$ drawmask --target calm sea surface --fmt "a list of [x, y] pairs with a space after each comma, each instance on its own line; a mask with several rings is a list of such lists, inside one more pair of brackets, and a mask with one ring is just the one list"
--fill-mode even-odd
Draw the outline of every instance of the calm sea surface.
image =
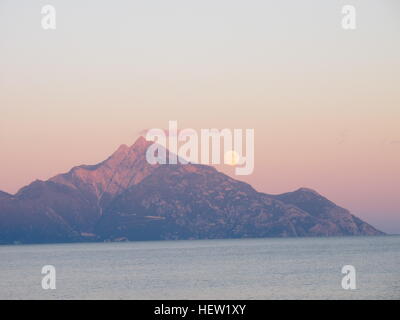
[[[379, 237], [306, 238], [175, 241], [81, 244], [0, 246], [0, 299], [400, 299], [400, 236]], [[44, 265], [53, 265], [56, 269], [56, 290], [43, 290], [41, 286], [42, 275], [41, 270]], [[356, 290], [344, 290], [341, 285], [342, 277], [341, 270], [343, 265], [353, 265], [356, 270]]]

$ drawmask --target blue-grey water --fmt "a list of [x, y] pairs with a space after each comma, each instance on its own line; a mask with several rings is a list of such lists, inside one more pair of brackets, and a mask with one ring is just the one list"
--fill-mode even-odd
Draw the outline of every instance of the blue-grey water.
[[[307, 238], [172, 241], [75, 244], [32, 245], [0, 246], [0, 299], [400, 299], [400, 236], [383, 236], [379, 237]], [[41, 285], [42, 277], [41, 271], [44, 265], [53, 265], [56, 269], [56, 290], [44, 290]], [[340, 271], [344, 265], [354, 265], [356, 272], [356, 290], [344, 290], [341, 284], [343, 275]]]

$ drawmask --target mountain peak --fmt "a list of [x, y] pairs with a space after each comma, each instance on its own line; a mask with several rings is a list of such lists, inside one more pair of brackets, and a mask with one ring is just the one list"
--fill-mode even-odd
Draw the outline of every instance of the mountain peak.
[[141, 149], [145, 148], [151, 144], [153, 143], [151, 141], [147, 141], [144, 136], [139, 136], [136, 141], [132, 144], [131, 148], [133, 148], [137, 149], [137, 148]]
[[297, 192], [308, 193], [310, 194], [311, 193], [317, 196], [321, 196], [318, 192], [310, 188], [302, 187], [293, 192]]
[[119, 157], [123, 157], [127, 156], [130, 157], [134, 157], [135, 155], [145, 153], [146, 150], [148, 146], [152, 144], [154, 142], [148, 141], [142, 136], [141, 136], [130, 146], [129, 146], [125, 144], [121, 144], [115, 152], [107, 159], [101, 163], [99, 164], [101, 164], [108, 161], [112, 158]]
[[158, 166], [149, 164], [146, 160], [146, 148], [154, 142], [145, 140], [141, 135], [130, 147], [124, 144], [120, 145], [116, 151], [109, 157], [105, 160], [95, 165], [84, 165], [72, 168], [68, 173], [57, 175], [49, 180], [72, 187], [86, 193], [95, 194], [99, 200], [103, 198], [103, 195], [107, 194], [107, 198], [112, 198], [125, 190], [138, 183], [154, 170]]

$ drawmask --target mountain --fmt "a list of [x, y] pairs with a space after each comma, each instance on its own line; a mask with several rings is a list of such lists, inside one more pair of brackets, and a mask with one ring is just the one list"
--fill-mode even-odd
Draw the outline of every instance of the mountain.
[[297, 207], [311, 215], [315, 220], [320, 222], [313, 226], [309, 231], [313, 233], [330, 236], [341, 235], [377, 235], [377, 230], [370, 225], [353, 215], [347, 210], [338, 206], [315, 191], [311, 189], [301, 188], [299, 190], [283, 194], [276, 196], [277, 199]]
[[144, 156], [150, 143], [141, 137], [131, 146], [122, 145], [107, 160], [95, 165], [83, 165], [72, 168], [69, 172], [55, 176], [46, 181], [36, 181], [18, 191], [14, 196], [0, 191], [0, 243], [36, 243], [82, 241], [98, 241], [122, 239], [141, 240], [227, 238], [260, 237], [365, 235], [377, 235], [384, 234], [312, 190], [303, 188], [296, 191], [279, 195], [270, 195], [258, 192], [248, 184], [234, 179], [209, 166], [196, 164], [149, 165]]
[[91, 232], [99, 219], [103, 215], [103, 211], [114, 198], [140, 182], [148, 175], [152, 173], [158, 166], [148, 164], [145, 157], [145, 152], [147, 148], [151, 143], [141, 137], [130, 147], [122, 144], [108, 159], [96, 165], [83, 165], [72, 168], [68, 173], [60, 174], [50, 179], [49, 181], [70, 188], [83, 197], [91, 206], [93, 210], [88, 210], [81, 214], [74, 217], [73, 220], [80, 219], [85, 216], [83, 225], [80, 221], [76, 221], [79, 226], [81, 232]]

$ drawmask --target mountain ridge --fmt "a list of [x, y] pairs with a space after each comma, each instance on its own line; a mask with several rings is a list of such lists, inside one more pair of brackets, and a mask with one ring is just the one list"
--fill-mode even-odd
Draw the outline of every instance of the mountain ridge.
[[153, 143], [141, 137], [132, 146], [122, 145], [105, 160], [94, 165], [82, 165], [71, 168], [68, 172], [59, 174], [45, 181], [37, 180], [22, 188], [14, 195], [0, 191], [0, 243], [66, 242], [75, 241], [105, 241], [118, 239], [139, 240], [226, 238], [288, 236], [379, 235], [383, 233], [353, 215], [347, 210], [338, 206], [312, 189], [304, 188], [278, 195], [271, 195], [257, 191], [250, 185], [219, 172], [214, 167], [200, 164], [150, 165], [145, 158], [146, 148]]

